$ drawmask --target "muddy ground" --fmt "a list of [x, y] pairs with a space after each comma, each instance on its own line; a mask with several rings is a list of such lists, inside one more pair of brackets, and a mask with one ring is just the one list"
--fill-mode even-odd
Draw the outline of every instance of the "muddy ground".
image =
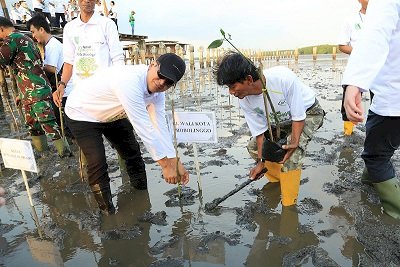
[[[149, 191], [138, 191], [130, 188], [128, 177], [119, 167], [115, 151], [108, 146], [109, 169], [114, 203], [117, 208], [117, 214], [107, 217], [98, 214], [95, 201], [85, 183], [79, 178], [76, 148], [74, 157], [63, 159], [57, 157], [54, 149], [35, 158], [42, 175], [29, 174], [29, 183], [33, 196], [35, 211], [30, 207], [20, 170], [2, 169], [0, 184], [8, 190], [6, 207], [0, 208], [0, 266], [231, 266], [400, 266], [400, 222], [389, 217], [382, 212], [379, 199], [373, 188], [360, 183], [360, 175], [364, 166], [360, 157], [365, 131], [364, 125], [358, 125], [351, 137], [343, 137], [341, 118], [339, 112], [341, 95], [340, 80], [346, 60], [319, 60], [315, 63], [305, 60], [296, 65], [290, 60], [281, 60], [279, 64], [290, 66], [307, 84], [314, 88], [327, 114], [324, 124], [310, 143], [303, 171], [299, 199], [296, 206], [283, 208], [280, 203], [280, 190], [278, 184], [269, 184], [265, 178], [252, 183], [211, 211], [204, 210], [205, 204], [227, 193], [247, 179], [249, 170], [254, 163], [245, 149], [250, 134], [236, 99], [229, 97], [225, 88], [218, 87], [210, 78], [210, 70], [196, 70], [194, 79], [189, 70], [183, 82], [170, 97], [175, 98], [176, 110], [195, 111], [216, 111], [218, 135], [218, 144], [197, 144], [200, 169], [200, 181], [196, 173], [193, 144], [179, 144], [179, 155], [191, 174], [191, 182], [182, 189], [183, 198], [178, 198], [177, 186], [166, 184], [162, 179], [160, 169], [143, 149], [149, 181]], [[2, 105], [0, 109], [0, 137], [16, 138], [27, 135], [25, 131], [17, 132], [10, 112]], [[399, 169], [399, 153], [393, 157], [394, 166]], [[275, 62], [264, 62], [266, 66], [275, 65]]]

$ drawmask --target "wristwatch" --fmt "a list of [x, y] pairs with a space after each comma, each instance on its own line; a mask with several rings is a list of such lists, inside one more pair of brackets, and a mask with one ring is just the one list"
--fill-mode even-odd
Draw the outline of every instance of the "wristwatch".
[[58, 85], [64, 85], [62, 86], [66, 87], [66, 83], [62, 81], [60, 81], [59, 80]]
[[257, 163], [261, 162], [265, 162], [266, 160], [262, 158], [257, 158]]

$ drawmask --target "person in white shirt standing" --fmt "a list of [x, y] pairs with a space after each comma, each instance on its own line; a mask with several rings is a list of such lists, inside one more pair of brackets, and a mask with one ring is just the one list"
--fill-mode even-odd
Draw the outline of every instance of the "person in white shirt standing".
[[32, 5], [34, 12], [42, 13], [44, 8], [44, 0], [32, 0]]
[[363, 30], [352, 52], [343, 76], [342, 85], [346, 89], [344, 105], [348, 119], [356, 124], [364, 121], [364, 111], [362, 106], [361, 93], [370, 90], [375, 94], [368, 112], [368, 116], [366, 124], [366, 136], [362, 156], [367, 170], [367, 174], [362, 182], [372, 184], [378, 193], [385, 213], [400, 220], [400, 183], [395, 174], [395, 170], [391, 161], [393, 155], [400, 145], [400, 24], [400, 0], [389, 0], [385, 1], [375, 0], [369, 0], [368, 13], [365, 21]]
[[[121, 42], [119, 40], [119, 35], [114, 22], [108, 18], [100, 15], [95, 12], [95, 0], [79, 0], [78, 3], [80, 10], [79, 16], [65, 25], [63, 32], [63, 49], [64, 65], [61, 79], [58, 85], [57, 91], [53, 93], [53, 99], [57, 106], [64, 106], [69, 94], [80, 81], [89, 77], [101, 69], [114, 65], [125, 65], [124, 56]], [[80, 152], [80, 167], [86, 166], [85, 155]], [[81, 168], [81, 173], [84, 174], [84, 168]]]
[[[227, 85], [231, 94], [238, 98], [254, 141], [254, 148], [251, 141], [248, 147], [249, 151], [257, 161], [256, 166], [249, 171], [251, 179], [258, 179], [264, 168], [268, 169], [266, 176], [270, 182], [280, 182], [282, 206], [291, 206], [297, 203], [303, 161], [307, 145], [316, 130], [322, 126], [325, 113], [319, 104], [312, 89], [300, 81], [298, 77], [288, 68], [279, 66], [263, 70], [261, 78], [256, 67], [250, 61], [237, 52], [229, 52], [223, 58], [214, 72], [218, 85]], [[269, 141], [263, 137], [269, 138], [269, 133], [263, 96], [263, 86], [261, 79], [265, 80], [267, 89], [283, 131], [288, 134], [284, 138], [282, 158], [272, 160], [273, 153], [264, 147]], [[267, 103], [268, 115], [274, 127], [277, 123], [274, 118], [270, 104]], [[277, 138], [276, 130], [272, 126], [273, 135]]]
[[[345, 23], [341, 32], [338, 39], [339, 49], [342, 52], [350, 55], [353, 48], [363, 27], [364, 19], [365, 21], [366, 12], [368, 4], [368, 0], [358, 0], [361, 5], [361, 9], [356, 13], [349, 17]], [[353, 131], [354, 124], [348, 120], [343, 104], [345, 91], [343, 89], [343, 94], [341, 108], [342, 119], [344, 123], [344, 135], [352, 135]], [[371, 92], [371, 98], [374, 96]]]
[[108, 17], [114, 21], [117, 27], [118, 30], [118, 11], [114, 1], [110, 1], [110, 7], [108, 15]]
[[165, 118], [165, 91], [175, 85], [183, 77], [186, 67], [184, 61], [178, 56], [170, 52], [161, 56], [149, 66], [143, 65], [136, 65], [114, 66], [100, 70], [91, 77], [81, 81], [69, 96], [66, 105], [66, 112], [68, 124], [79, 146], [87, 157], [88, 165], [88, 181], [100, 209], [106, 215], [112, 214], [116, 211], [112, 201], [103, 137], [104, 135], [125, 161], [131, 185], [137, 189], [142, 190], [147, 190], [147, 181], [145, 165], [141, 155], [140, 148], [134, 134], [133, 129], [143, 141], [152, 158], [160, 164], [164, 179], [167, 183], [174, 184], [180, 182], [185, 185], [189, 179], [189, 175], [181, 163], [177, 161], [171, 135], [168, 130]]
[[[64, 28], [65, 24], [67, 23], [66, 20], [65, 14], [66, 10], [65, 0], [53, 0], [53, 1], [49, 3], [54, 6], [55, 12], [55, 17], [54, 26]], [[62, 20], [61, 22], [60, 24], [60, 20]]]

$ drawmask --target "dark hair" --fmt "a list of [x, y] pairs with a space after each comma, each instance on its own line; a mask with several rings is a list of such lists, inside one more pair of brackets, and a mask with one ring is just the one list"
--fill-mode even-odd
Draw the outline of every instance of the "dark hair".
[[31, 19], [27, 21], [27, 28], [29, 32], [31, 26], [33, 26], [37, 29], [40, 29], [41, 26], [47, 33], [51, 33], [50, 26], [46, 19], [47, 18], [42, 15], [43, 14], [37, 13]]
[[229, 51], [224, 56], [217, 66], [213, 67], [213, 73], [217, 81], [217, 85], [231, 85], [237, 82], [243, 82], [249, 74], [250, 74], [255, 82], [259, 79], [259, 75], [257, 69], [254, 64], [253, 64], [246, 58], [237, 52]]
[[14, 27], [13, 23], [11, 22], [12, 21], [4, 17], [0, 16], [0, 26], [3, 27]]

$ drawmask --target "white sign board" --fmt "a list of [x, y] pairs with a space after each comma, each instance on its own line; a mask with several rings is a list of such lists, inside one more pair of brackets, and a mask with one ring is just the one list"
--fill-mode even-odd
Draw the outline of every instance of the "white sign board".
[[0, 138], [0, 149], [4, 165], [7, 168], [17, 169], [27, 171], [34, 172], [38, 172], [36, 163], [32, 147], [30, 141], [13, 139], [4, 138]]
[[[209, 143], [217, 143], [217, 131], [215, 113], [213, 112], [174, 112], [175, 116], [175, 124], [176, 130], [177, 142]], [[173, 125], [172, 112], [167, 113], [167, 118], [170, 131], [172, 135], [174, 134]]]

